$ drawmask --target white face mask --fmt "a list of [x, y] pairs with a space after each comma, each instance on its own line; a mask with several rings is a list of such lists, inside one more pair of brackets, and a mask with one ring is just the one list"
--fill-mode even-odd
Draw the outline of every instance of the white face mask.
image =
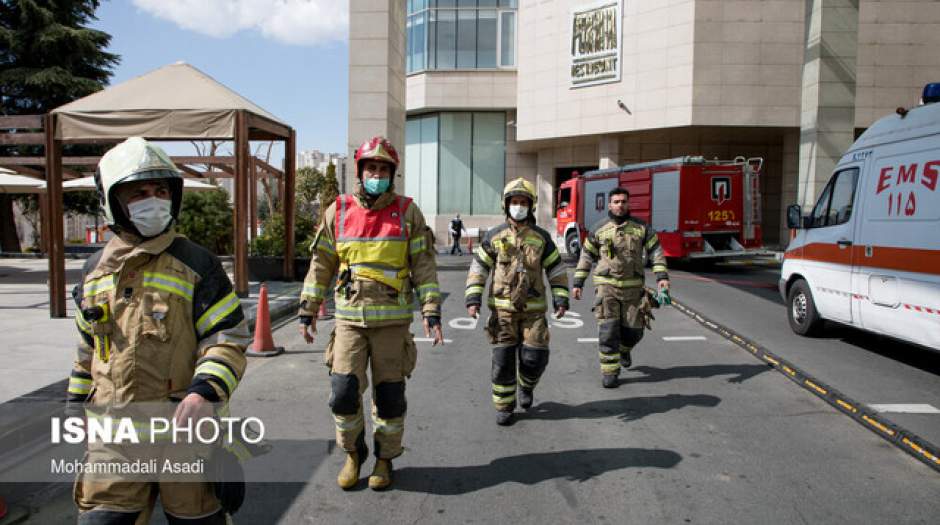
[[143, 237], [152, 237], [158, 235], [164, 231], [172, 219], [171, 213], [172, 201], [155, 197], [151, 197], [129, 204], [128, 207], [129, 218]]
[[527, 206], [517, 205], [510, 205], [509, 209], [509, 213], [512, 218], [517, 221], [522, 221], [528, 216], [528, 212], [529, 208]]

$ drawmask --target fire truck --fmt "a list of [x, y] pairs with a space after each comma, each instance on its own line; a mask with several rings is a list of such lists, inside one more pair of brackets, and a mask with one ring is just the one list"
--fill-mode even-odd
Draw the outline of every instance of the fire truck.
[[766, 254], [762, 244], [760, 178], [763, 159], [739, 157], [731, 161], [707, 160], [699, 155], [590, 171], [580, 176], [576, 171], [572, 178], [560, 184], [557, 197], [556, 225], [556, 241], [567, 253], [577, 255], [589, 229], [608, 214], [608, 191], [619, 186], [629, 190], [630, 215], [649, 223], [657, 232], [666, 257], [685, 260], [696, 259], [719, 259]]

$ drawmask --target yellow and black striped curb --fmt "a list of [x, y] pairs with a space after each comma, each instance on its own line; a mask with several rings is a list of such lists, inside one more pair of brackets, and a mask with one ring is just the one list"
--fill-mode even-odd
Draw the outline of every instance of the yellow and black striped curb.
[[678, 310], [709, 329], [747, 351], [779, 372], [792, 381], [815, 395], [877, 435], [926, 464], [940, 473], [940, 448], [909, 431], [888, 420], [869, 407], [852, 399], [818, 379], [808, 374], [790, 362], [776, 355], [767, 349], [727, 327], [715, 322], [689, 307], [673, 299], [672, 305]]

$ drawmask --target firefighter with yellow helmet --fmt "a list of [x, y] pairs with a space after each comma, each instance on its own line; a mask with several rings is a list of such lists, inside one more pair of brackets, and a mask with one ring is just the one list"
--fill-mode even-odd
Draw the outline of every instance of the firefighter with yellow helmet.
[[[547, 309], [546, 299], [549, 294], [556, 317], [563, 317], [568, 308], [568, 282], [565, 266], [549, 233], [535, 224], [534, 212], [537, 201], [535, 186], [521, 177], [508, 183], [503, 192], [503, 209], [507, 217], [505, 223], [489, 231], [475, 252], [466, 283], [465, 302], [469, 315], [475, 318], [479, 312], [487, 279], [492, 276], [488, 291], [488, 305], [491, 311], [485, 327], [492, 348], [492, 399], [497, 412], [497, 425], [510, 425], [514, 420], [514, 410], [517, 402], [525, 410], [533, 404], [533, 392], [549, 361], [549, 331], [545, 313]], [[543, 271], [547, 276], [551, 294], [546, 293]]]
[[443, 343], [441, 323], [441, 296], [436, 275], [436, 258], [431, 233], [418, 206], [410, 199], [395, 193], [392, 179], [399, 164], [398, 153], [384, 137], [375, 137], [359, 146], [354, 156], [359, 182], [355, 194], [341, 195], [327, 207], [312, 247], [312, 259], [301, 296], [300, 327], [304, 339], [311, 344], [314, 339], [318, 310], [333, 279], [337, 279], [334, 295], [336, 324], [326, 352], [331, 379], [331, 394], [329, 402], [335, 423], [337, 442], [348, 454], [337, 480], [339, 486], [347, 491], [358, 483], [360, 467], [367, 457], [362, 397], [368, 385], [366, 369], [371, 365], [375, 467], [367, 483], [376, 491], [386, 488], [392, 483], [392, 460], [401, 454], [406, 408], [405, 381], [415, 367], [416, 351], [410, 330], [414, 297], [420, 301], [426, 335], [434, 334], [434, 344]]
[[[241, 305], [218, 257], [173, 230], [172, 223], [177, 219], [182, 199], [183, 179], [171, 160], [160, 148], [134, 136], [110, 150], [102, 158], [94, 178], [108, 225], [116, 234], [103, 249], [88, 259], [73, 293], [77, 308], [75, 318], [80, 337], [77, 354], [67, 387], [70, 410], [83, 405], [88, 418], [112, 414], [115, 410], [150, 403], [166, 403], [179, 423], [213, 415], [213, 403], [229, 401], [247, 366], [244, 351], [249, 335]], [[154, 482], [124, 480], [84, 473], [76, 480], [75, 495], [80, 524], [119, 524], [148, 520], [158, 494], [169, 523], [217, 524], [226, 523], [226, 510], [237, 509], [240, 499], [233, 503], [221, 484], [202, 482]], [[108, 451], [89, 443], [89, 453], [100, 459]]]
[[[608, 195], [608, 216], [594, 225], [586, 239], [574, 274], [573, 291], [574, 298], [579, 300], [586, 280], [595, 264], [593, 280], [596, 288], [594, 311], [598, 326], [599, 356], [603, 388], [617, 388], [621, 368], [629, 368], [632, 363], [631, 352], [643, 337], [645, 327], [649, 327], [651, 316], [650, 309], [669, 302], [669, 281], [665, 257], [657, 235], [651, 226], [629, 214], [629, 191], [624, 188], [613, 188]], [[651, 260], [659, 292], [656, 299], [651, 298], [644, 288], [644, 266], [647, 259]]]

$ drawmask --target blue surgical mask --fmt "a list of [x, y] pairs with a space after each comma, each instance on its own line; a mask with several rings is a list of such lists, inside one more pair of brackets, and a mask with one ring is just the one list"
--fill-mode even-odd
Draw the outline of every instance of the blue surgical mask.
[[387, 191], [390, 185], [390, 178], [364, 178], [363, 183], [364, 188], [367, 193], [374, 196], [379, 195]]

